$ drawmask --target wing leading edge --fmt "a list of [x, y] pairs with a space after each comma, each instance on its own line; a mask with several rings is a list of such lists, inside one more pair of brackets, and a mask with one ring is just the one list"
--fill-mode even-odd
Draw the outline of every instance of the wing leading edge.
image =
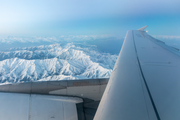
[[107, 120], [111, 119], [115, 120], [117, 119], [128, 120], [132, 120], [136, 119], [141, 120], [147, 119], [148, 120], [175, 120], [180, 118], [180, 114], [178, 114], [180, 110], [180, 94], [178, 93], [180, 90], [180, 68], [179, 70], [180, 62], [180, 58], [178, 50], [173, 48], [166, 45], [162, 42], [153, 38], [144, 31], [143, 31], [146, 27], [141, 28], [143, 29], [136, 30], [132, 30], [128, 31], [122, 48], [110, 79], [101, 101], [96, 114], [94, 120]]

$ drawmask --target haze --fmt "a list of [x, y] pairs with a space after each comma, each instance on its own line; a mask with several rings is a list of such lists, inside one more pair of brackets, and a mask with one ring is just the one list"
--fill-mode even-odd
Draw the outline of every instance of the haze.
[[0, 0], [0, 17], [1, 15], [0, 24], [0, 36], [49, 36], [72, 35], [113, 35], [121, 37], [124, 37], [128, 29], [137, 29], [146, 25], [149, 25], [148, 30], [150, 35], [164, 35], [179, 36], [180, 30], [180, 6], [179, 8], [180, 2], [179, 0], [140, 0], [136, 1], [132, 0], [88, 0], [90, 1], [84, 0], [33, 0], [29, 1], [19, 0]]

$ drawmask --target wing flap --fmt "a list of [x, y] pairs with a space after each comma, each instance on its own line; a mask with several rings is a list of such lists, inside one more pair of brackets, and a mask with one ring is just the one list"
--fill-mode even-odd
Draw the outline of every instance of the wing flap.
[[19, 93], [36, 94], [55, 95], [71, 96], [75, 96], [83, 98], [86, 98], [94, 100], [100, 100], [105, 89], [109, 79], [107, 78], [104, 78], [100, 79], [95, 79], [77, 80], [70, 80], [52, 81], [33, 82], [21, 83], [13, 84], [9, 84], [1, 85], [0, 88], [0, 92]]
[[[180, 109], [180, 93], [179, 95], [180, 87], [180, 62], [179, 51], [178, 51], [171, 47], [166, 45], [166, 44], [159, 42], [155, 39], [144, 33], [145, 37], [146, 38], [141, 38], [135, 37], [136, 44], [138, 56], [141, 62], [141, 66], [148, 85], [155, 103], [161, 119], [166, 120], [172, 119], [174, 120], [180, 118], [180, 114], [177, 114]], [[134, 35], [139, 34], [135, 30]]]

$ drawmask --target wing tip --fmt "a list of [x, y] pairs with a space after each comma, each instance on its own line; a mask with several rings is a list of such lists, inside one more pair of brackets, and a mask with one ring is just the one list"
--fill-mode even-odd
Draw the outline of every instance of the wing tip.
[[147, 25], [141, 28], [137, 30], [142, 31], [143, 31], [149, 26]]

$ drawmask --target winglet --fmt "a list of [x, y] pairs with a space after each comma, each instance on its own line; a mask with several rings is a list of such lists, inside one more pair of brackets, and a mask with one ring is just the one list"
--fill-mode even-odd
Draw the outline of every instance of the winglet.
[[147, 25], [141, 28], [137, 30], [142, 31], [143, 31], [149, 26]]

